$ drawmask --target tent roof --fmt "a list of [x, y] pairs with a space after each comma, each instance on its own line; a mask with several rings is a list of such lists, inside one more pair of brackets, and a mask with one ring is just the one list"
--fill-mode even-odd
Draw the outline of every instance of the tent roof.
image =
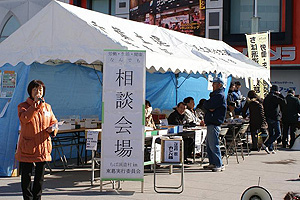
[[146, 66], [149, 72], [153, 72], [158, 71], [162, 72], [171, 71], [175, 73], [182, 72], [190, 73], [217, 72], [221, 72], [226, 75], [232, 75], [237, 78], [261, 78], [268, 80], [270, 75], [269, 70], [265, 69], [222, 41], [213, 40], [189, 35], [159, 27], [120, 18], [92, 11], [60, 2], [56, 1], [52, 1], [32, 18], [9, 37], [0, 44], [0, 67], [7, 63], [14, 65], [20, 62], [30, 64], [34, 62], [45, 63], [61, 61], [65, 61], [74, 63], [79, 62], [90, 63], [103, 63], [103, 49], [146, 50]]

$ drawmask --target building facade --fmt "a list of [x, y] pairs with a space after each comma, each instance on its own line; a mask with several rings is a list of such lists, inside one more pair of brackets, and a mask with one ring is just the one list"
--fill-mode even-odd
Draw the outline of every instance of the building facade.
[[70, 0], [70, 4], [74, 5], [88, 9], [107, 14], [115, 16], [124, 18], [129, 19], [129, 12], [130, 0]]
[[[251, 19], [253, 15], [253, 0], [156, 0], [60, 0], [60, 1], [92, 10], [120, 17], [162, 26], [190, 34], [224, 41], [247, 55], [246, 40], [245, 33], [251, 33]], [[257, 8], [259, 20], [259, 32], [271, 31], [271, 83], [279, 85], [281, 92], [285, 94], [288, 89], [293, 89], [300, 95], [300, 58], [298, 54], [300, 42], [300, 24], [300, 12], [296, 11], [300, 9], [300, 1], [296, 0], [263, 0], [258, 2]], [[6, 38], [50, 2], [52, 0], [0, 0], [0, 42]]]
[[[0, 43], [4, 40], [22, 25], [32, 18], [36, 14], [50, 2], [51, 0], [0, 0]], [[124, 18], [129, 18], [129, 0], [58, 0], [62, 2], [67, 3], [92, 10]]]
[[[298, 55], [300, 40], [300, 15], [299, 11], [300, 7], [300, 1], [296, 0], [264, 0], [258, 2], [259, 31], [262, 32], [271, 31], [271, 83], [279, 85], [281, 93], [285, 94], [290, 89], [294, 89], [296, 94], [300, 94], [300, 59]], [[246, 55], [247, 53], [245, 33], [251, 33], [251, 19], [253, 15], [253, 0], [225, 0], [223, 4], [223, 40], [230, 45], [242, 52]]]
[[[7, 0], [0, 0], [0, 43], [4, 40], [22, 25], [26, 23], [29, 20], [36, 14], [52, 0], [13, 0], [15, 1]], [[62, 2], [69, 3], [69, 0], [59, 0]]]

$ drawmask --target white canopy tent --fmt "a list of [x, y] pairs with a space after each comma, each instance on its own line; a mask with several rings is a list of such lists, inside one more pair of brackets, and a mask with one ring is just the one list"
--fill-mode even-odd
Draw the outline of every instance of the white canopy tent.
[[[32, 75], [30, 80], [38, 78], [44, 81], [53, 90], [47, 90], [47, 101], [51, 102], [52, 108], [62, 116], [69, 114], [88, 114], [101, 112], [101, 95], [102, 90], [97, 75], [101, 73], [91, 69], [67, 63], [53, 67], [47, 65], [51, 63], [58, 64], [65, 62], [75, 63], [96, 64], [91, 66], [100, 68], [104, 58], [103, 49], [138, 50], [146, 50], [146, 67], [149, 72], [174, 72], [163, 74], [156, 74], [149, 76], [149, 99], [154, 106], [156, 102], [158, 108], [172, 108], [177, 100], [183, 99], [187, 95], [202, 98], [209, 95], [207, 88], [207, 80], [200, 74], [213, 72], [222, 73], [225, 78], [231, 75], [236, 78], [246, 78], [258, 79], [262, 78], [268, 81], [270, 75], [269, 71], [255, 63], [236, 50], [221, 41], [212, 40], [193, 36], [150, 25], [114, 17], [52, 0], [49, 4], [0, 44], [0, 70], [15, 70], [18, 75], [18, 82], [13, 96], [10, 100], [0, 98], [0, 108], [10, 101], [10, 105], [4, 117], [0, 119], [0, 135], [3, 139], [0, 143], [0, 176], [11, 174], [14, 161], [14, 156], [18, 128], [17, 105], [24, 100], [28, 76]], [[179, 86], [173, 79], [174, 73], [189, 72], [190, 80], [183, 84], [186, 79], [186, 74], [178, 75], [177, 79], [183, 80]], [[89, 81], [89, 88], [84, 84]], [[67, 86], [61, 88], [67, 82]]]
[[36, 62], [49, 64], [50, 63], [69, 62], [74, 63], [78, 62], [90, 64], [93, 63], [103, 63], [103, 49], [115, 49], [146, 50], [146, 67], [149, 72], [153, 72], [157, 71], [162, 72], [171, 71], [175, 73], [183, 72], [190, 73], [216, 72], [221, 73], [227, 76], [231, 74], [233, 77], [240, 78], [264, 79], [268, 81], [270, 77], [269, 70], [265, 69], [222, 41], [218, 41], [189, 35], [155, 26], [132, 21], [92, 11], [56, 1], [52, 1], [30, 20], [22, 26], [8, 38], [0, 44], [0, 67], [7, 63], [15, 65], [21, 62], [28, 64]]

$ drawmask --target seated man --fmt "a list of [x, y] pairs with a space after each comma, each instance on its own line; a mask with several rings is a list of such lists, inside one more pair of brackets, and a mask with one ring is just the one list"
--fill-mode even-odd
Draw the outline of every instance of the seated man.
[[233, 119], [235, 115], [235, 108], [236, 108], [235, 104], [236, 106], [235, 102], [231, 101], [229, 103], [228, 101], [226, 115], [226, 120], [229, 119]]
[[182, 102], [180, 102], [175, 109], [169, 116], [168, 119], [168, 124], [171, 125], [181, 125], [185, 124], [185, 120], [184, 119], [185, 115], [184, 115], [186, 107], [186, 105]]
[[[185, 103], [181, 102], [180, 102], [175, 109], [175, 111], [170, 114], [168, 118], [168, 124], [171, 125], [183, 125], [186, 123], [185, 119], [185, 115], [186, 107]], [[185, 164], [187, 164], [192, 163], [187, 159], [190, 154], [191, 156], [194, 146], [194, 142], [193, 138], [183, 138], [184, 144], [184, 160]]]

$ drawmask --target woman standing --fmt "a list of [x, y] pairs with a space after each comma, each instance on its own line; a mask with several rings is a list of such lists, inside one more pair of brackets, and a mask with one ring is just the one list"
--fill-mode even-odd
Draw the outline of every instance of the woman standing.
[[[27, 89], [29, 96], [26, 101], [18, 105], [18, 112], [21, 128], [17, 149], [15, 157], [20, 162], [21, 182], [23, 197], [26, 200], [34, 200], [41, 199], [45, 168], [46, 161], [51, 161], [51, 153], [52, 149], [51, 136], [56, 136], [58, 129], [55, 127], [57, 122], [50, 105], [44, 102], [45, 86], [43, 82], [39, 80], [32, 80], [29, 84]], [[35, 169], [35, 173], [33, 185], [31, 183], [31, 177], [33, 168]]]
[[262, 132], [263, 135], [268, 135], [267, 127], [268, 129], [268, 127], [265, 116], [262, 101], [253, 89], [248, 92], [248, 97], [246, 102], [243, 108], [242, 109], [242, 116], [245, 118], [247, 115], [247, 111], [249, 108], [250, 118], [250, 129], [252, 141], [252, 145], [253, 145], [251, 150], [258, 150], [258, 145], [257, 147], [258, 139], [258, 132]]

